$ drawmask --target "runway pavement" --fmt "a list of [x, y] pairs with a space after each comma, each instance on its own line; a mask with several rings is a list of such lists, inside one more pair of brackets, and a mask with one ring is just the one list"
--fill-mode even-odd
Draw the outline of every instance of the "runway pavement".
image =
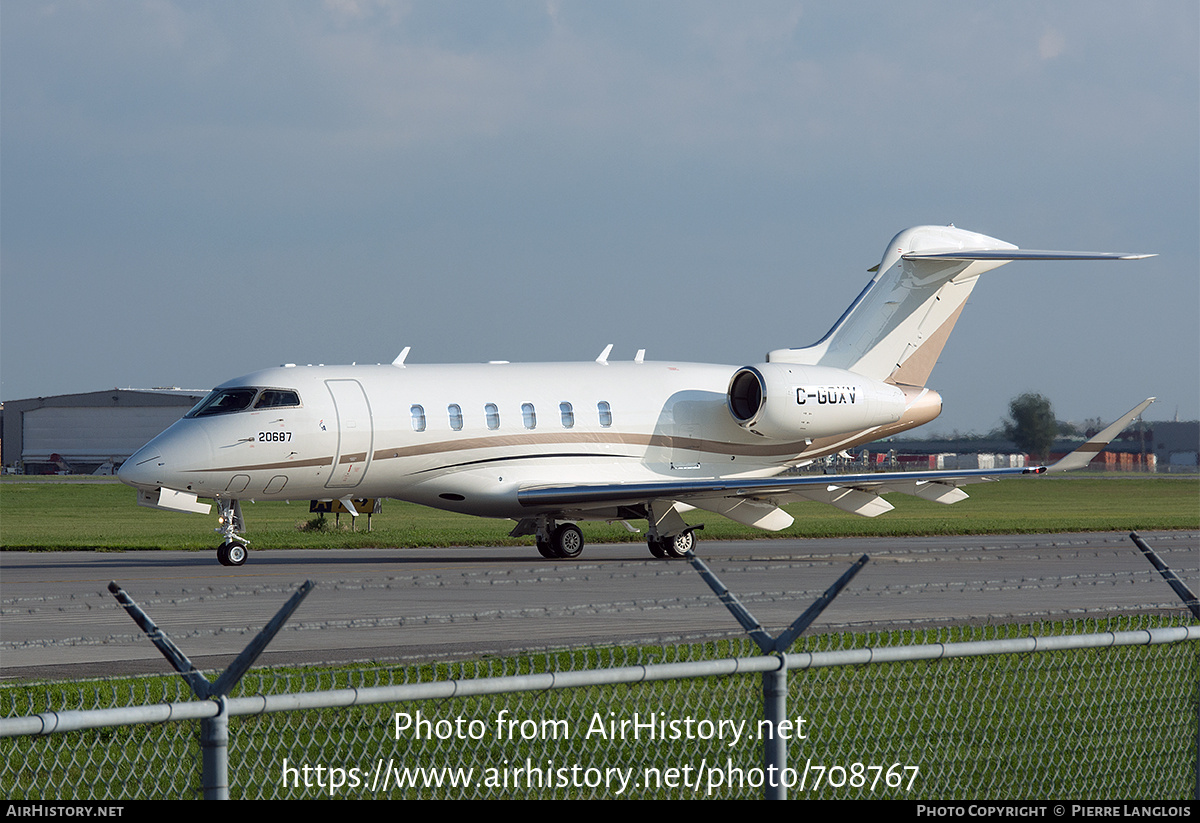
[[[69, 677], [171, 671], [165, 661], [106, 589], [109, 581], [119, 582], [200, 668], [224, 668], [307, 578], [318, 584], [260, 660], [264, 664], [393, 659], [561, 646], [569, 643], [692, 638], [740, 633], [732, 618], [686, 560], [654, 560], [642, 544], [592, 545], [575, 561], [545, 561], [532, 547], [252, 552], [245, 567], [218, 566], [211, 552], [0, 552], [0, 677]], [[872, 559], [813, 628], [926, 624], [1180, 608], [1179, 600], [1124, 533], [887, 539], [773, 539], [735, 542], [699, 541], [699, 554], [770, 631], [785, 627], [864, 552]], [[1142, 535], [1196, 590], [1200, 588], [1200, 533], [1152, 532]]]

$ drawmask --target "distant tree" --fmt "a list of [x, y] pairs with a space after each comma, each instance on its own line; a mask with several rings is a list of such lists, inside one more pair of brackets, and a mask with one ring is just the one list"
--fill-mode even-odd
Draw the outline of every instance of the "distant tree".
[[1009, 405], [1010, 419], [1004, 422], [1004, 434], [1015, 443], [1018, 449], [1027, 452], [1042, 461], [1046, 460], [1059, 428], [1048, 399], [1038, 393], [1024, 393], [1012, 400]]
[[1082, 430], [1075, 424], [1069, 421], [1058, 420], [1056, 424], [1057, 426], [1057, 433], [1059, 437], [1066, 438], [1076, 437], [1082, 434]]

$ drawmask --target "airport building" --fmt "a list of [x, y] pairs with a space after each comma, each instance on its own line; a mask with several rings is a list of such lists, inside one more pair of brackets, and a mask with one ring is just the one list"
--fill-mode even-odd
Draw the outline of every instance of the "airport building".
[[207, 394], [207, 390], [156, 389], [114, 389], [106, 391], [33, 398], [5, 402], [0, 413], [2, 436], [0, 443], [0, 460], [6, 473], [33, 474], [111, 474], [134, 452], [181, 417]]
[[[1132, 427], [1112, 441], [1090, 464], [1090, 470], [1171, 472], [1195, 472], [1200, 461], [1200, 421], [1147, 421]], [[1025, 464], [1026, 455], [1014, 454], [1015, 444], [1002, 438], [939, 439], [911, 439], [901, 436], [863, 446], [868, 461], [888, 462], [902, 468], [925, 470], [992, 468]], [[1082, 438], [1055, 441], [1049, 454], [1048, 463], [1061, 458], [1082, 444]], [[861, 461], [863, 452], [857, 454]]]

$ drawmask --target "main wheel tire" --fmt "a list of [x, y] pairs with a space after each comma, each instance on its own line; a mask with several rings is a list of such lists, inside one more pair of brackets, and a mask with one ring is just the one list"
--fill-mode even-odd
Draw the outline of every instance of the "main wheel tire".
[[539, 553], [542, 557], [549, 559], [555, 559], [557, 556], [552, 541], [539, 539], [535, 542]]
[[581, 530], [573, 524], [567, 523], [556, 528], [552, 537], [552, 542], [555, 553], [558, 558], [569, 559], [580, 555], [584, 547], [584, 540]]
[[648, 547], [650, 552], [654, 557], [662, 559], [668, 556], [667, 550], [664, 545], [663, 541], [652, 536], [648, 536], [647, 541]]
[[675, 558], [681, 558], [685, 557], [687, 552], [693, 550], [695, 545], [695, 539], [693, 531], [688, 530], [672, 537], [665, 538], [663, 542], [668, 556]]

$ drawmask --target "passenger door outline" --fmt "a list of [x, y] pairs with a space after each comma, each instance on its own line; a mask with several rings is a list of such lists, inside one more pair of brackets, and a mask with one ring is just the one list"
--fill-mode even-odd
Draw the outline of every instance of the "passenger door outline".
[[338, 440], [329, 478], [325, 488], [346, 489], [357, 487], [364, 479], [371, 461], [373, 449], [373, 420], [369, 401], [364, 388], [357, 379], [331, 379], [325, 381], [334, 404]]

